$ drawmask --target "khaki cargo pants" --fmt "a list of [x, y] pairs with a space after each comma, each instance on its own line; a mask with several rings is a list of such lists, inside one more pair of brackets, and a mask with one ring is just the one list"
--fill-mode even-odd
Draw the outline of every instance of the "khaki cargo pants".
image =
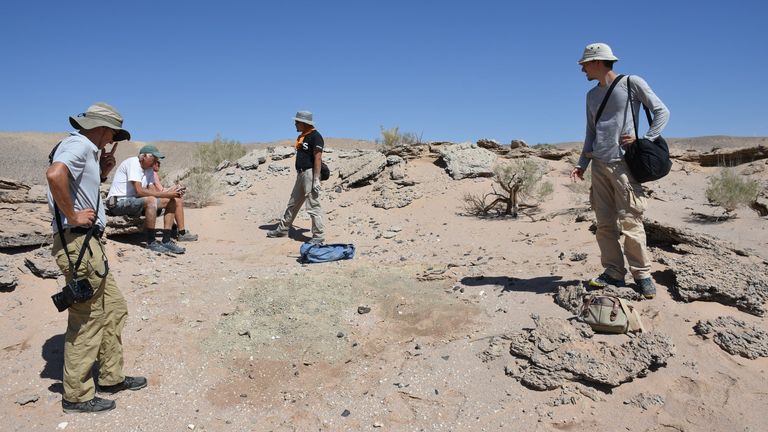
[[[634, 279], [642, 279], [650, 277], [651, 262], [646, 245], [646, 236], [643, 224], [643, 213], [647, 207], [647, 200], [640, 184], [634, 180], [624, 160], [613, 163], [607, 163], [592, 159], [592, 184], [590, 196], [591, 205], [595, 212], [597, 221], [596, 237], [601, 254], [601, 263], [609, 277], [624, 280], [626, 272], [624, 256], [629, 265], [629, 269]], [[624, 246], [623, 250], [619, 239], [624, 234]]]
[[319, 195], [312, 191], [313, 177], [313, 169], [308, 169], [299, 172], [286, 209], [284, 214], [278, 225], [277, 229], [281, 231], [288, 231], [302, 206], [306, 201], [306, 211], [310, 215], [312, 223], [312, 237], [316, 239], [324, 239], [324, 233], [323, 212], [319, 200]]
[[[68, 309], [68, 324], [65, 336], [63, 380], [64, 393], [62, 399], [74, 403], [88, 401], [95, 396], [95, 386], [91, 374], [92, 367], [95, 361], [99, 362], [99, 385], [112, 385], [120, 383], [124, 380], [123, 369], [123, 355], [121, 335], [128, 314], [126, 303], [116, 284], [111, 272], [103, 279], [95, 273], [105, 274], [106, 264], [103, 247], [99, 239], [91, 238], [77, 273], [78, 277], [86, 276], [94, 290], [94, 296], [88, 302], [71, 305]], [[69, 262], [62, 246], [60, 236], [55, 234], [52, 252], [59, 267], [65, 275], [67, 281], [71, 281]], [[66, 232], [65, 237], [70, 258], [74, 264], [85, 239], [85, 234], [73, 234]]]

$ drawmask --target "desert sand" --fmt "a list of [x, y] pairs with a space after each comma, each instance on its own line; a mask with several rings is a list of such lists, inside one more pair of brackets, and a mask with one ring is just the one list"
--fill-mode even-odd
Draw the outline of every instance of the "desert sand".
[[[581, 283], [602, 271], [590, 221], [587, 196], [568, 190], [568, 161], [535, 159], [547, 165], [554, 196], [517, 218], [480, 218], [464, 214], [462, 195], [490, 191], [491, 178], [451, 179], [432, 152], [406, 162], [405, 171], [421, 195], [408, 206], [386, 210], [372, 205], [383, 177], [366, 186], [346, 188], [335, 173], [323, 186], [322, 203], [327, 215], [327, 242], [355, 244], [358, 253], [353, 260], [308, 265], [298, 262], [300, 244], [309, 237], [310, 220], [302, 211], [290, 238], [270, 239], [265, 236], [285, 207], [295, 174], [271, 174], [264, 165], [245, 174], [252, 186], [205, 208], [187, 208], [187, 226], [201, 237], [180, 256], [157, 255], [143, 249], [138, 236], [113, 237], [106, 240], [111, 267], [129, 306], [129, 319], [123, 334], [126, 374], [147, 376], [148, 388], [116, 395], [117, 409], [100, 415], [64, 414], [61, 410], [62, 347], [67, 315], [57, 313], [50, 300], [62, 280], [39, 278], [25, 270], [23, 260], [37, 248], [0, 250], [20, 276], [17, 288], [0, 294], [0, 431], [545, 431], [768, 431], [768, 357], [752, 359], [730, 354], [692, 329], [700, 321], [729, 315], [767, 332], [766, 319], [719, 302], [684, 302], [675, 296], [670, 271], [675, 252], [651, 244], [658, 297], [636, 302], [648, 330], [666, 335], [674, 345], [674, 353], [664, 364], [616, 387], [571, 381], [545, 392], [526, 387], [510, 372], [525, 362], [509, 353], [509, 340], [513, 333], [535, 328], [537, 319], [569, 319], [574, 315], [553, 301], [557, 288]], [[652, 197], [646, 218], [726, 242], [744, 253], [738, 259], [764, 274], [768, 269], [768, 219], [744, 207], [735, 219], [705, 224], [690, 215], [722, 213], [703, 197], [708, 178], [721, 169], [677, 160], [669, 177], [647, 185]], [[364, 144], [346, 139], [328, 154], [332, 169], [339, 166], [343, 152]], [[764, 188], [768, 183], [768, 164], [762, 159], [735, 168], [753, 167]], [[632, 335], [595, 335], [593, 339], [614, 346], [632, 340]], [[680, 140], [675, 149], [707, 152], [712, 146]], [[169, 165], [183, 158], [164, 143]], [[126, 158], [137, 144], [130, 142], [120, 150]], [[271, 163], [293, 168], [293, 158]], [[14, 177], [6, 167], [15, 162], [3, 161], [4, 177]], [[41, 149], [56, 141], [44, 135]], [[586, 254], [586, 259], [570, 260], [574, 254]]]

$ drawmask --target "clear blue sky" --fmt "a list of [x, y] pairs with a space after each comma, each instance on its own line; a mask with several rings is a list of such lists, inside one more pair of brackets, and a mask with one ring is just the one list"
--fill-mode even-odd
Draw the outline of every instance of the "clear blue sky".
[[524, 139], [530, 144], [583, 140], [585, 94], [594, 83], [587, 82], [576, 63], [587, 43], [599, 41], [610, 43], [619, 59], [616, 72], [642, 75], [672, 111], [666, 137], [713, 135], [768, 136], [768, 8], [766, 1], [642, 1], [636, 2], [516, 1], [232, 1], [25, 1], [4, 2], [2, 8], [0, 82], [0, 131], [68, 131], [67, 116], [84, 111], [93, 101], [107, 101], [122, 111], [135, 140], [209, 141], [217, 134], [243, 142], [262, 142], [296, 136], [291, 118], [299, 108], [314, 111], [319, 130], [326, 136], [371, 139], [379, 137], [381, 126], [421, 133], [428, 140]]

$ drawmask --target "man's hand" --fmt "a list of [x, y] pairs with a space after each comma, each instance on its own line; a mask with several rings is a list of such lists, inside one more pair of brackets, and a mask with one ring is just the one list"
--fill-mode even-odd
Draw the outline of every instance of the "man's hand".
[[584, 177], [583, 176], [584, 172], [581, 167], [574, 167], [570, 175], [570, 177], [574, 183], [577, 179], [577, 178], [583, 181]]
[[96, 214], [94, 209], [84, 209], [79, 211], [75, 211], [72, 218], [67, 218], [68, 224], [72, 226], [85, 226], [89, 227], [95, 222], [96, 218]]
[[100, 160], [101, 177], [106, 177], [116, 164], [116, 160], [114, 156], [118, 144], [119, 143], [115, 142], [110, 152], [105, 151], [107, 150], [103, 150], [101, 155]]
[[319, 178], [320, 177], [314, 177], [313, 182], [312, 190], [314, 194], [319, 194], [321, 190], [321, 182]]
[[622, 135], [620, 138], [620, 143], [622, 147], [622, 148], [626, 148], [634, 144], [636, 140], [634, 136], [632, 135]]
[[165, 193], [167, 198], [179, 198], [184, 194], [185, 190], [186, 189], [179, 185], [174, 185], [174, 186], [165, 190], [164, 193]]

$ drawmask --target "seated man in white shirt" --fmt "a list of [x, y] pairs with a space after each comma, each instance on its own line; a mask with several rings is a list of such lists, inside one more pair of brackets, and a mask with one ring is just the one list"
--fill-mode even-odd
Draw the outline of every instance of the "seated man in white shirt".
[[[116, 170], [111, 188], [108, 195], [108, 210], [111, 215], [118, 216], [128, 215], [133, 216], [145, 215], [145, 223], [144, 228], [147, 241], [147, 248], [153, 251], [163, 253], [169, 252], [179, 254], [184, 253], [185, 249], [179, 246], [171, 240], [171, 226], [176, 219], [178, 225], [180, 241], [192, 241], [197, 240], [197, 236], [187, 232], [184, 227], [183, 204], [182, 197], [186, 189], [177, 185], [161, 190], [147, 186], [152, 183], [154, 172], [152, 167], [156, 160], [165, 158], [154, 145], [146, 145], [140, 149], [138, 156], [129, 158], [123, 161]], [[161, 213], [165, 208], [163, 236], [162, 242], [157, 242], [155, 238], [155, 225], [156, 219]]]
[[[151, 170], [150, 169], [144, 170], [144, 173], [142, 177], [142, 186], [161, 192], [168, 190], [162, 185], [159, 173], [161, 162], [161, 158], [155, 158], [155, 160]], [[174, 213], [174, 222], [171, 229], [171, 237], [180, 241], [196, 241], [199, 237], [184, 229], [179, 229], [180, 226], [184, 228], [184, 213], [183, 210]], [[182, 191], [184, 188], [182, 185]]]

